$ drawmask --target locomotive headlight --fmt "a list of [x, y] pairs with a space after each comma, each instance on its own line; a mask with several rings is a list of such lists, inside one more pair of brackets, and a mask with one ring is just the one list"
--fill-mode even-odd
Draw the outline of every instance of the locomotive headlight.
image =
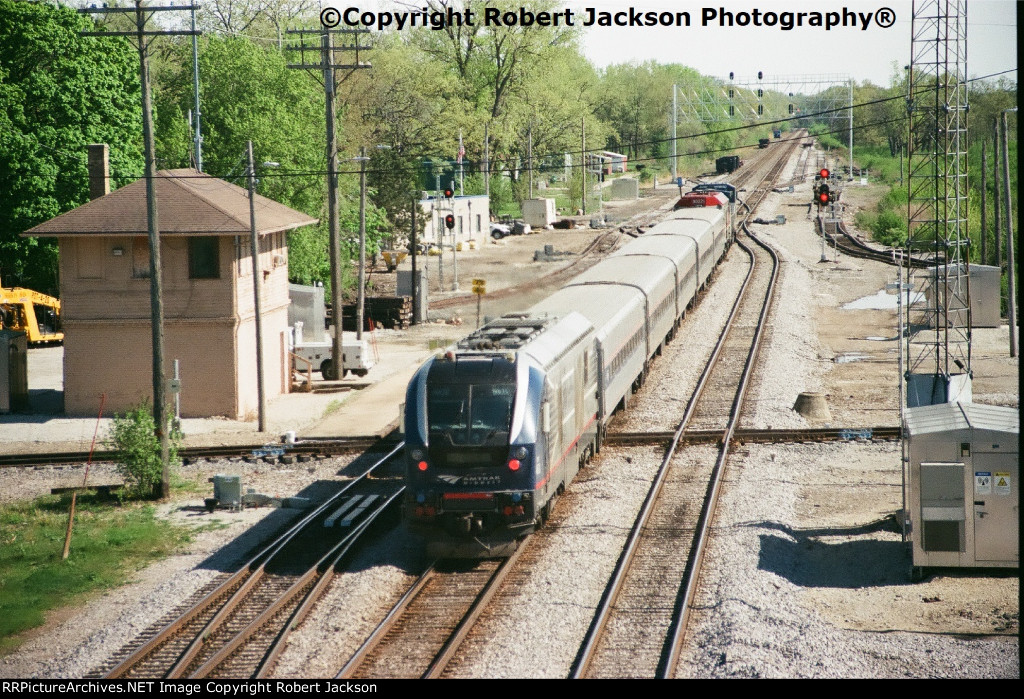
[[410, 456], [413, 461], [419, 461], [423, 460], [425, 455], [422, 449], [414, 449], [410, 451]]
[[511, 498], [513, 502], [517, 503], [521, 501], [522, 499], [522, 494], [517, 492], [512, 494]]
[[514, 453], [515, 458], [522, 460], [526, 458], [528, 454], [528, 449], [524, 446], [519, 446]]

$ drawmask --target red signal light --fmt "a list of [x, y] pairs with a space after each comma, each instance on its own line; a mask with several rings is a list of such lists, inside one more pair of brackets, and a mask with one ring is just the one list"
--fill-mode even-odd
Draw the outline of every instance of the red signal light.
[[819, 195], [819, 203], [824, 204], [829, 203], [830, 196], [828, 192], [823, 191]]
[[446, 215], [444, 220], [445, 222], [445, 226], [450, 230], [455, 228], [455, 217], [451, 214]]
[[828, 169], [824, 168], [820, 170], [819, 174], [822, 179], [828, 179], [830, 176], [830, 172]]
[[426, 471], [428, 467], [428, 463], [425, 461], [420, 461], [417, 465], [418, 470], [422, 471]]
[[516, 459], [512, 459], [508, 462], [508, 466], [511, 471], [518, 471], [521, 465], [520, 461]]
[[444, 197], [447, 198], [453, 198], [454, 194], [453, 188], [449, 187], [444, 189]]

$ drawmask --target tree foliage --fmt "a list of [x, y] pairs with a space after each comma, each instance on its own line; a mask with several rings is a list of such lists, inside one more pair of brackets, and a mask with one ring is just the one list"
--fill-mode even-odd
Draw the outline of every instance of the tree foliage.
[[49, 239], [21, 239], [19, 233], [89, 200], [86, 145], [92, 143], [111, 143], [111, 171], [115, 187], [129, 182], [142, 171], [142, 136], [138, 57], [126, 39], [82, 37], [78, 32], [93, 29], [93, 21], [68, 7], [43, 3], [0, 0], [0, 273], [6, 285], [15, 283], [53, 294], [57, 294], [57, 260], [55, 243]]

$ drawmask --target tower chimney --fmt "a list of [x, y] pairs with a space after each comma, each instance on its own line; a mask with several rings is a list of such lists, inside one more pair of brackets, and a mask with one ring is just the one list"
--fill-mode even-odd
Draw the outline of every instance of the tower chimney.
[[89, 195], [91, 200], [104, 196], [110, 192], [109, 177], [109, 148], [107, 144], [88, 144]]

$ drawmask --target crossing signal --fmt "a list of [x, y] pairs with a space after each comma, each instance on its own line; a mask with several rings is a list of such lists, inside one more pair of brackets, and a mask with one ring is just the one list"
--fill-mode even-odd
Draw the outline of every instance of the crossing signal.
[[453, 214], [449, 214], [444, 217], [445, 226], [450, 230], [455, 229], [455, 218]]

